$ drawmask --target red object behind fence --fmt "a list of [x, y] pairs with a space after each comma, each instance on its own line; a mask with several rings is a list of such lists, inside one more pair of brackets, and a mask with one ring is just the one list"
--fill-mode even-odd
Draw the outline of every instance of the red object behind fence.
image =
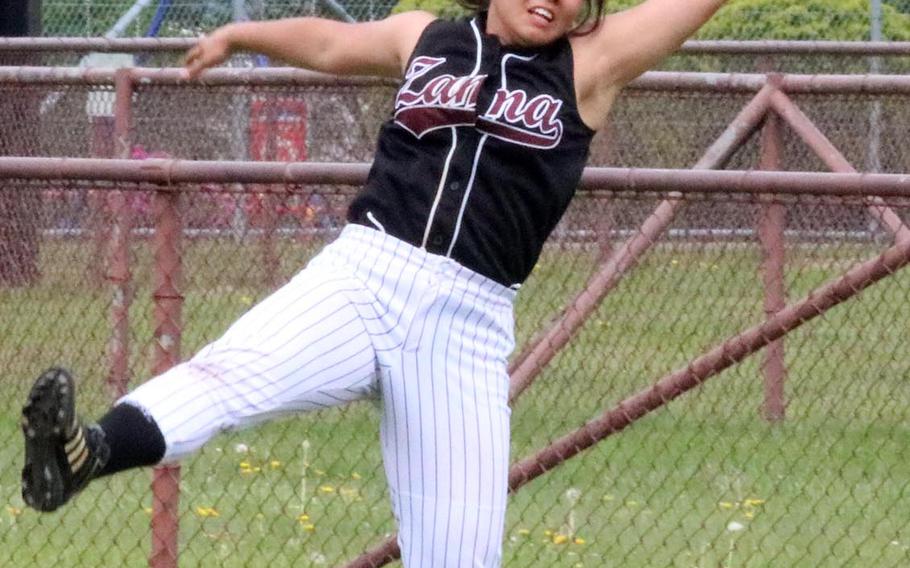
[[[249, 148], [250, 158], [255, 161], [290, 162], [306, 161], [307, 155], [306, 141], [307, 133], [307, 107], [305, 101], [287, 97], [261, 97], [252, 101], [250, 109], [250, 129]], [[278, 267], [279, 263], [274, 243], [274, 235], [279, 223], [279, 217], [288, 211], [280, 210], [280, 202], [266, 192], [257, 191], [246, 198], [246, 209], [251, 225], [262, 229], [262, 253], [266, 286], [275, 287], [279, 284]]]
[[291, 162], [307, 160], [306, 138], [307, 134], [307, 104], [299, 99], [284, 97], [269, 97], [267, 98], [258, 98], [251, 103], [249, 129], [250, 158], [255, 161], [272, 161]]

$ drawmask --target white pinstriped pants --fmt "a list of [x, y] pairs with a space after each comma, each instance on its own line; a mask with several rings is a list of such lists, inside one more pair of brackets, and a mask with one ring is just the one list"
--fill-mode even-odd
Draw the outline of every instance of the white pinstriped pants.
[[381, 440], [386, 473], [398, 524], [403, 563], [407, 568], [499, 567], [506, 505], [509, 450], [509, 423], [507, 358], [514, 346], [512, 308], [514, 291], [465, 268], [450, 259], [431, 254], [371, 228], [352, 224], [286, 285], [242, 316], [220, 339], [202, 349], [194, 358], [147, 382], [122, 399], [143, 409], [155, 419], [166, 441], [165, 462], [172, 462], [195, 451], [218, 432], [248, 425], [288, 413], [318, 409], [378, 395], [382, 400]]

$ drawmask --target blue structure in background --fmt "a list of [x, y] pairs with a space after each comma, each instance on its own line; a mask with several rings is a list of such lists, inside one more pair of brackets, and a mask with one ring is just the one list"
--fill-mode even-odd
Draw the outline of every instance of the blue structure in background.
[[[173, 4], [172, 0], [161, 0], [149, 26], [145, 36], [150, 38], [158, 36], [162, 26]], [[269, 66], [269, 62], [268, 58], [262, 55], [258, 55], [254, 57], [254, 65], [257, 67], [264, 67]], [[137, 63], [141, 66], [144, 55], [137, 58]]]
[[158, 36], [161, 27], [172, 5], [172, 0], [161, 0], [154, 16], [146, 33], [146, 37], [154, 37]]

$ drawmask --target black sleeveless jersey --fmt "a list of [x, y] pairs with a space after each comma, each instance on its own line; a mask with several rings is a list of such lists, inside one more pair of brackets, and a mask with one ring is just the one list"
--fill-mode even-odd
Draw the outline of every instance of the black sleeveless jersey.
[[365, 187], [349, 208], [348, 221], [379, 229], [432, 253], [448, 256], [464, 266], [507, 286], [525, 281], [535, 264], [545, 241], [568, 206], [586, 162], [593, 131], [582, 122], [576, 107], [571, 46], [566, 38], [536, 49], [502, 46], [497, 37], [485, 34], [485, 17], [481, 15], [471, 19], [431, 22], [420, 37], [396, 97], [393, 115], [381, 129], [375, 159]]

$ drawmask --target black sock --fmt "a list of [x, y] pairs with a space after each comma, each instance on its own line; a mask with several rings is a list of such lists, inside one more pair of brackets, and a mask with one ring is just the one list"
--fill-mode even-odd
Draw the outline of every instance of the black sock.
[[123, 403], [115, 406], [99, 420], [98, 424], [104, 432], [106, 441], [110, 448], [110, 458], [98, 476], [104, 476], [135, 467], [155, 465], [161, 460], [165, 452], [165, 442], [162, 434], [154, 420], [139, 408], [128, 403]]

